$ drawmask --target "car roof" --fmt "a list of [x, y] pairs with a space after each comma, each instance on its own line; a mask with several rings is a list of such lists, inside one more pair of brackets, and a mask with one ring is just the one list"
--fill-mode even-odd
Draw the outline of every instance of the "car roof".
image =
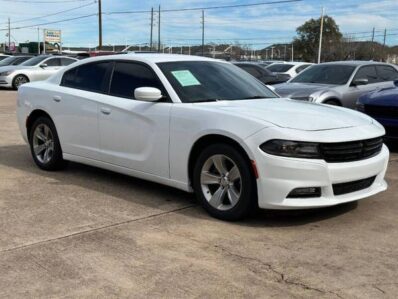
[[372, 65], [380, 64], [389, 65], [386, 63], [371, 61], [365, 61], [353, 60], [351, 61], [342, 61], [326, 62], [321, 64], [330, 65], [344, 65], [355, 66]]
[[215, 62], [216, 61], [222, 63], [227, 63], [227, 62], [205, 57], [189, 55], [174, 54], [144, 53], [129, 53], [127, 54], [121, 54], [100, 56], [89, 58], [84, 60], [85, 63], [92, 61], [109, 60], [129, 60], [136, 61], [138, 60], [143, 62], [152, 63], [168, 62], [187, 61], [211, 61]]

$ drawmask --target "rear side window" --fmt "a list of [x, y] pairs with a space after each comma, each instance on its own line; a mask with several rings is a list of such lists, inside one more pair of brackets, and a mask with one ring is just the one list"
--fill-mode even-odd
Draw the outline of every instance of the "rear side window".
[[75, 60], [67, 58], [61, 58], [61, 65], [63, 66], [67, 66], [75, 62]]
[[61, 85], [67, 87], [89, 91], [102, 93], [107, 92], [109, 77], [110, 62], [106, 61], [107, 62], [101, 62], [85, 64], [78, 67], [72, 69], [66, 72], [63, 77]]
[[290, 70], [293, 66], [294, 65], [288, 64], [274, 64], [266, 68], [270, 71], [279, 73], [282, 72], [286, 72]]
[[60, 66], [60, 59], [58, 58], [54, 58], [50, 59], [44, 62], [44, 64], [47, 64], [47, 66], [52, 67]]
[[382, 65], [384, 66], [376, 66], [379, 78], [383, 81], [391, 81], [398, 80], [398, 71], [392, 67], [390, 66], [386, 66]]
[[243, 65], [239, 65], [241, 68], [253, 76], [257, 78], [261, 77], [261, 74], [255, 67], [251, 66]]
[[112, 79], [110, 90], [110, 95], [115, 96], [128, 98], [133, 99], [135, 89], [141, 87], [152, 87], [160, 89], [163, 95], [166, 95], [166, 91], [160, 81], [152, 70], [148, 67], [142, 64], [127, 62], [116, 62], [113, 74]]
[[297, 74], [301, 72], [305, 69], [309, 67], [311, 65], [308, 64], [306, 65], [299, 66], [296, 70], [295, 70]]
[[355, 76], [354, 80], [357, 79], [368, 79], [368, 83], [370, 84], [379, 82], [378, 77], [375, 66], [364, 66], [360, 68]]

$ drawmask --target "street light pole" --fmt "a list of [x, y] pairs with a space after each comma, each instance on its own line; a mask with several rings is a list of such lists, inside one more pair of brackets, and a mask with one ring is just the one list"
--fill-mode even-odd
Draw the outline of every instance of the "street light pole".
[[321, 56], [322, 46], [323, 30], [324, 18], [324, 14], [325, 10], [323, 6], [322, 9], [321, 19], [320, 30], [320, 37], [319, 41], [318, 58], [318, 65], [321, 61]]

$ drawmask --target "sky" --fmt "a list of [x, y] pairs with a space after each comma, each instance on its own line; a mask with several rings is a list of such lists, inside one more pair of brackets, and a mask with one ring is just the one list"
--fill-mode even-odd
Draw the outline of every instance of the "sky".
[[[387, 29], [386, 44], [391, 45], [398, 45], [398, 0], [337, 0], [331, 1], [311, 0], [297, 2], [205, 10], [205, 43], [237, 43], [258, 49], [277, 43], [289, 43], [296, 34], [296, 28], [311, 18], [319, 18], [323, 6], [327, 15], [335, 19], [342, 32], [357, 40], [371, 40], [372, 28], [376, 27], [375, 40], [383, 43], [384, 29]], [[95, 14], [98, 10], [98, 3], [94, 0], [0, 0], [0, 41], [6, 40], [7, 18], [11, 19], [11, 30], [12, 41], [18, 42], [37, 41], [38, 37], [37, 25], [94, 14], [86, 18], [39, 26], [40, 30], [44, 28], [62, 30], [63, 42], [64, 47], [75, 46], [95, 47], [98, 43], [98, 18]], [[118, 0], [102, 0], [103, 20], [103, 45], [124, 44], [144, 44], [149, 42], [150, 34], [151, 15], [149, 11], [154, 7], [156, 11], [160, 5], [162, 10], [273, 2], [277, 0]], [[161, 42], [171, 46], [201, 44], [202, 28], [201, 21], [202, 11], [161, 12]], [[157, 41], [157, 14], [155, 14], [153, 41]], [[128, 11], [136, 13], [122, 14], [109, 14], [113, 12], [126, 12]], [[18, 27], [31, 26], [35, 27], [16, 29]], [[55, 14], [68, 9], [68, 12]], [[57, 14], [50, 16], [44, 15]]]

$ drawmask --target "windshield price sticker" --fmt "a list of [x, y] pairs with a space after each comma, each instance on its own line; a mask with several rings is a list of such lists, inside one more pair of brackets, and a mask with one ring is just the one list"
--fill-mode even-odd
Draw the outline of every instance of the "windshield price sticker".
[[171, 72], [173, 75], [183, 87], [194, 86], [201, 85], [201, 84], [193, 74], [188, 70], [183, 70], [179, 71], [175, 71]]

